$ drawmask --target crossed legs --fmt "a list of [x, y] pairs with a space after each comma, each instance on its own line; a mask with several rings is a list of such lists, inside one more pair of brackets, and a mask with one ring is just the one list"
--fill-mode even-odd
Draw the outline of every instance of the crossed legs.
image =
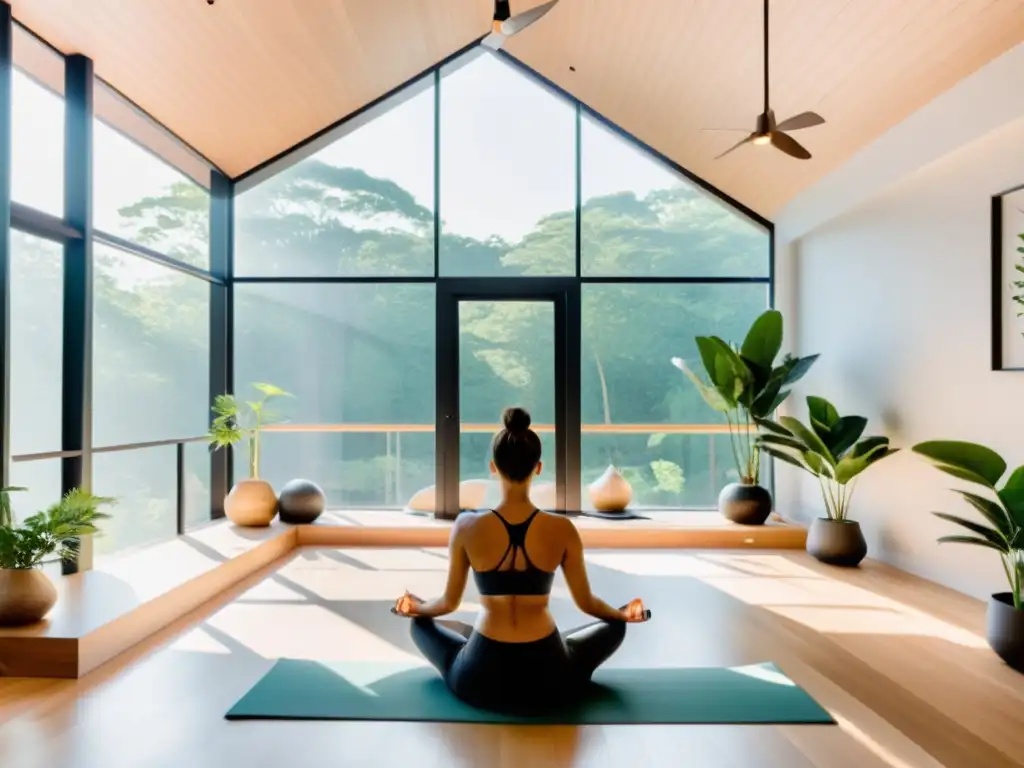
[[[572, 678], [582, 683], [589, 681], [594, 671], [612, 655], [622, 644], [626, 630], [625, 622], [596, 621], [560, 634], [567, 653]], [[411, 623], [411, 636], [420, 652], [441, 674], [446, 679], [459, 653], [464, 649], [473, 630], [469, 624], [452, 621], [438, 621], [423, 617], [415, 617]]]

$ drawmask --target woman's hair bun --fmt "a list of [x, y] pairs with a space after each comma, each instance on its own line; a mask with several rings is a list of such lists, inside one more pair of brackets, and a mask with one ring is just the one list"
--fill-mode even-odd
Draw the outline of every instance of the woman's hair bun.
[[524, 432], [530, 428], [532, 421], [530, 414], [524, 409], [520, 407], [511, 407], [505, 409], [502, 415], [503, 424], [506, 430], [513, 433]]

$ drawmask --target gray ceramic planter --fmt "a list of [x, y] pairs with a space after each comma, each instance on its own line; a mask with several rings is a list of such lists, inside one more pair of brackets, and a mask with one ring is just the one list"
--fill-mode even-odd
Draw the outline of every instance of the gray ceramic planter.
[[732, 522], [745, 525], [762, 525], [771, 513], [772, 507], [772, 497], [768, 490], [758, 485], [732, 483], [723, 488], [719, 497], [719, 510], [722, 515]]
[[836, 521], [826, 518], [818, 518], [811, 523], [806, 540], [806, 551], [817, 559], [827, 564], [850, 567], [857, 566], [867, 554], [867, 546], [859, 524], [854, 521]]
[[1014, 609], [1011, 592], [993, 594], [990, 599], [987, 611], [987, 640], [992, 649], [1013, 669], [1024, 673], [1024, 610]]

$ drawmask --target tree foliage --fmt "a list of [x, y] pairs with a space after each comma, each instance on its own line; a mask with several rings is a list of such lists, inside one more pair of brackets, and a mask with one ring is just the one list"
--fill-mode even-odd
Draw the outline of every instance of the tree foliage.
[[[236, 381], [275, 381], [297, 397], [282, 404], [282, 415], [298, 423], [428, 424], [434, 423], [435, 301], [431, 284], [362, 283], [351, 285], [237, 285], [235, 295]], [[434, 212], [393, 181], [310, 158], [246, 192], [236, 200], [236, 274], [268, 276], [433, 276]], [[106, 443], [201, 434], [207, 419], [208, 285], [153, 265], [140, 273], [130, 256], [96, 249], [96, 429]], [[765, 285], [607, 284], [584, 285], [582, 409], [583, 423], [714, 423], [695, 391], [665, 369], [664, 360], [675, 354], [696, 361], [695, 335], [740, 336], [767, 304]], [[766, 274], [767, 235], [683, 183], [641, 196], [629, 191], [588, 199], [581, 208], [584, 274], [613, 276]], [[460, 337], [462, 418], [490, 424], [509, 403], [532, 407], [536, 423], [553, 422], [553, 360], [551, 314], [536, 305], [493, 302], [464, 308]], [[295, 476], [311, 476], [324, 484], [334, 504], [401, 505], [417, 488], [434, 483], [434, 437], [427, 433], [272, 435], [263, 449], [265, 475], [277, 483]], [[610, 461], [627, 470], [640, 504], [711, 505], [729, 462], [728, 443], [710, 438], [672, 435], [650, 446], [648, 435], [586, 434], [583, 440], [584, 483], [594, 480]], [[441, 229], [442, 274], [521, 276], [564, 274], [575, 253], [575, 224], [572, 210], [552, 212], [515, 243], [496, 236], [476, 240]], [[205, 196], [183, 183], [121, 210], [143, 242], [205, 267], [206, 254], [186, 251], [204, 225]], [[166, 516], [173, 508], [159, 470], [169, 459], [154, 452], [146, 458], [123, 454], [119, 477], [136, 488], [115, 490], [118, 496]], [[486, 436], [466, 438], [465, 476], [486, 474]], [[39, 280], [39, 271], [60, 267], [30, 256], [15, 261], [24, 278]], [[53, 314], [53, 301], [33, 307], [34, 317], [15, 321], [44, 328]]]

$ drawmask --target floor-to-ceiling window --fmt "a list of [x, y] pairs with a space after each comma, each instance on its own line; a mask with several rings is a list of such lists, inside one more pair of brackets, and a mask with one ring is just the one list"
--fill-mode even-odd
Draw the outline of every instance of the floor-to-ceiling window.
[[[210, 456], [202, 436], [207, 430], [210, 392], [210, 220], [209, 169], [200, 159], [190, 164], [191, 177], [168, 161], [167, 155], [188, 155], [186, 148], [97, 78], [91, 84], [93, 98], [76, 102], [75, 115], [89, 115], [85, 103], [94, 104], [91, 175], [79, 157], [65, 156], [66, 132], [81, 132], [81, 124], [71, 124], [65, 108], [65, 59], [15, 25], [12, 101], [12, 185], [10, 301], [10, 461], [7, 483], [27, 489], [11, 495], [18, 519], [55, 503], [76, 475], [67, 465], [86, 456], [80, 481], [98, 494], [117, 498], [112, 517], [95, 542], [95, 554], [104, 555], [175, 536], [180, 527], [210, 520]], [[70, 361], [90, 363], [91, 397], [73, 404], [74, 412], [87, 415], [91, 428], [76, 436], [74, 426], [64, 422]], [[89, 228], [65, 216], [65, 195], [69, 193], [80, 203], [91, 198], [93, 242], [90, 282], [79, 279], [90, 272], [72, 264], [83, 252], [69, 248]], [[69, 291], [92, 302], [91, 324], [65, 314]], [[73, 168], [72, 176], [92, 183], [65, 190], [67, 168]], [[84, 445], [69, 445], [84, 433]], [[152, 136], [161, 150], [148, 148]]]
[[582, 482], [592, 482], [611, 463], [631, 482], [637, 507], [713, 508], [722, 485], [737, 479], [723, 417], [709, 409], [691, 384], [667, 362], [676, 355], [697, 364], [696, 335], [715, 335], [737, 343], [769, 300], [770, 237], [766, 231], [685, 179], [682, 175], [589, 115], [581, 116], [581, 206], [582, 342], [581, 346]]
[[[61, 493], [61, 460], [49, 455], [62, 450], [62, 357], [63, 243], [14, 229], [10, 236], [10, 377], [10, 450], [13, 460], [9, 469], [9, 485], [28, 489], [14, 495], [14, 511], [33, 512], [53, 502]], [[63, 181], [64, 102], [60, 77], [46, 84], [17, 65], [20, 60], [39, 60], [60, 70], [64, 61], [54, 54], [41, 56], [38, 44], [23, 33], [13, 37], [15, 69], [12, 74], [12, 142], [11, 201], [59, 218], [64, 212]]]
[[[251, 381], [271, 381], [296, 396], [278, 405], [283, 422], [266, 436], [263, 474], [276, 484], [301, 475], [323, 484], [332, 507], [401, 507], [418, 491], [430, 488], [447, 461], [463, 483], [488, 482], [487, 447], [504, 405], [530, 406], [550, 464], [544, 482], [553, 484], [555, 461], [568, 458], [580, 505], [589, 503], [585, 487], [613, 463], [633, 484], [635, 505], [644, 508], [710, 508], [732, 469], [725, 426], [669, 363], [672, 356], [695, 357], [694, 335], [715, 334], [737, 341], [770, 300], [770, 232], [505, 58], [477, 49], [442, 66], [391, 99], [239, 184], [235, 201], [235, 389], [243, 393]], [[555, 456], [557, 419], [580, 433], [567, 443], [577, 456]], [[557, 371], [575, 371], [569, 397], [556, 397]], [[439, 449], [434, 429], [450, 417], [460, 424]], [[449, 382], [456, 396], [435, 387], [451, 364], [459, 371]], [[557, 324], [555, 305], [572, 307], [575, 317]], [[580, 357], [578, 368], [555, 359], [568, 348]], [[523, 287], [518, 296], [499, 289], [503, 281]], [[571, 420], [558, 408], [579, 410]]]
[[[401, 507], [414, 491], [433, 482], [435, 471], [434, 440], [435, 309], [434, 104], [433, 79], [429, 77], [355, 124], [348, 126], [317, 151], [235, 196], [234, 385], [238, 395], [250, 394], [252, 382], [270, 382], [294, 396], [274, 403], [278, 423], [263, 438], [261, 474], [277, 487], [291, 478], [308, 477], [322, 485], [333, 507]], [[236, 479], [246, 459], [236, 458]]]
[[[181, 269], [182, 265], [204, 271], [209, 267], [210, 194], [209, 190], [98, 116], [93, 121], [93, 316], [92, 383], [93, 491], [119, 500], [95, 548], [101, 554], [173, 537], [177, 531], [177, 440], [202, 436], [209, 426], [210, 284], [204, 275]], [[210, 465], [207, 444], [195, 440], [184, 444], [184, 512], [186, 525], [210, 519]], [[110, 446], [139, 446], [127, 450], [107, 451]], [[108, 88], [97, 80], [96, 91]]]

